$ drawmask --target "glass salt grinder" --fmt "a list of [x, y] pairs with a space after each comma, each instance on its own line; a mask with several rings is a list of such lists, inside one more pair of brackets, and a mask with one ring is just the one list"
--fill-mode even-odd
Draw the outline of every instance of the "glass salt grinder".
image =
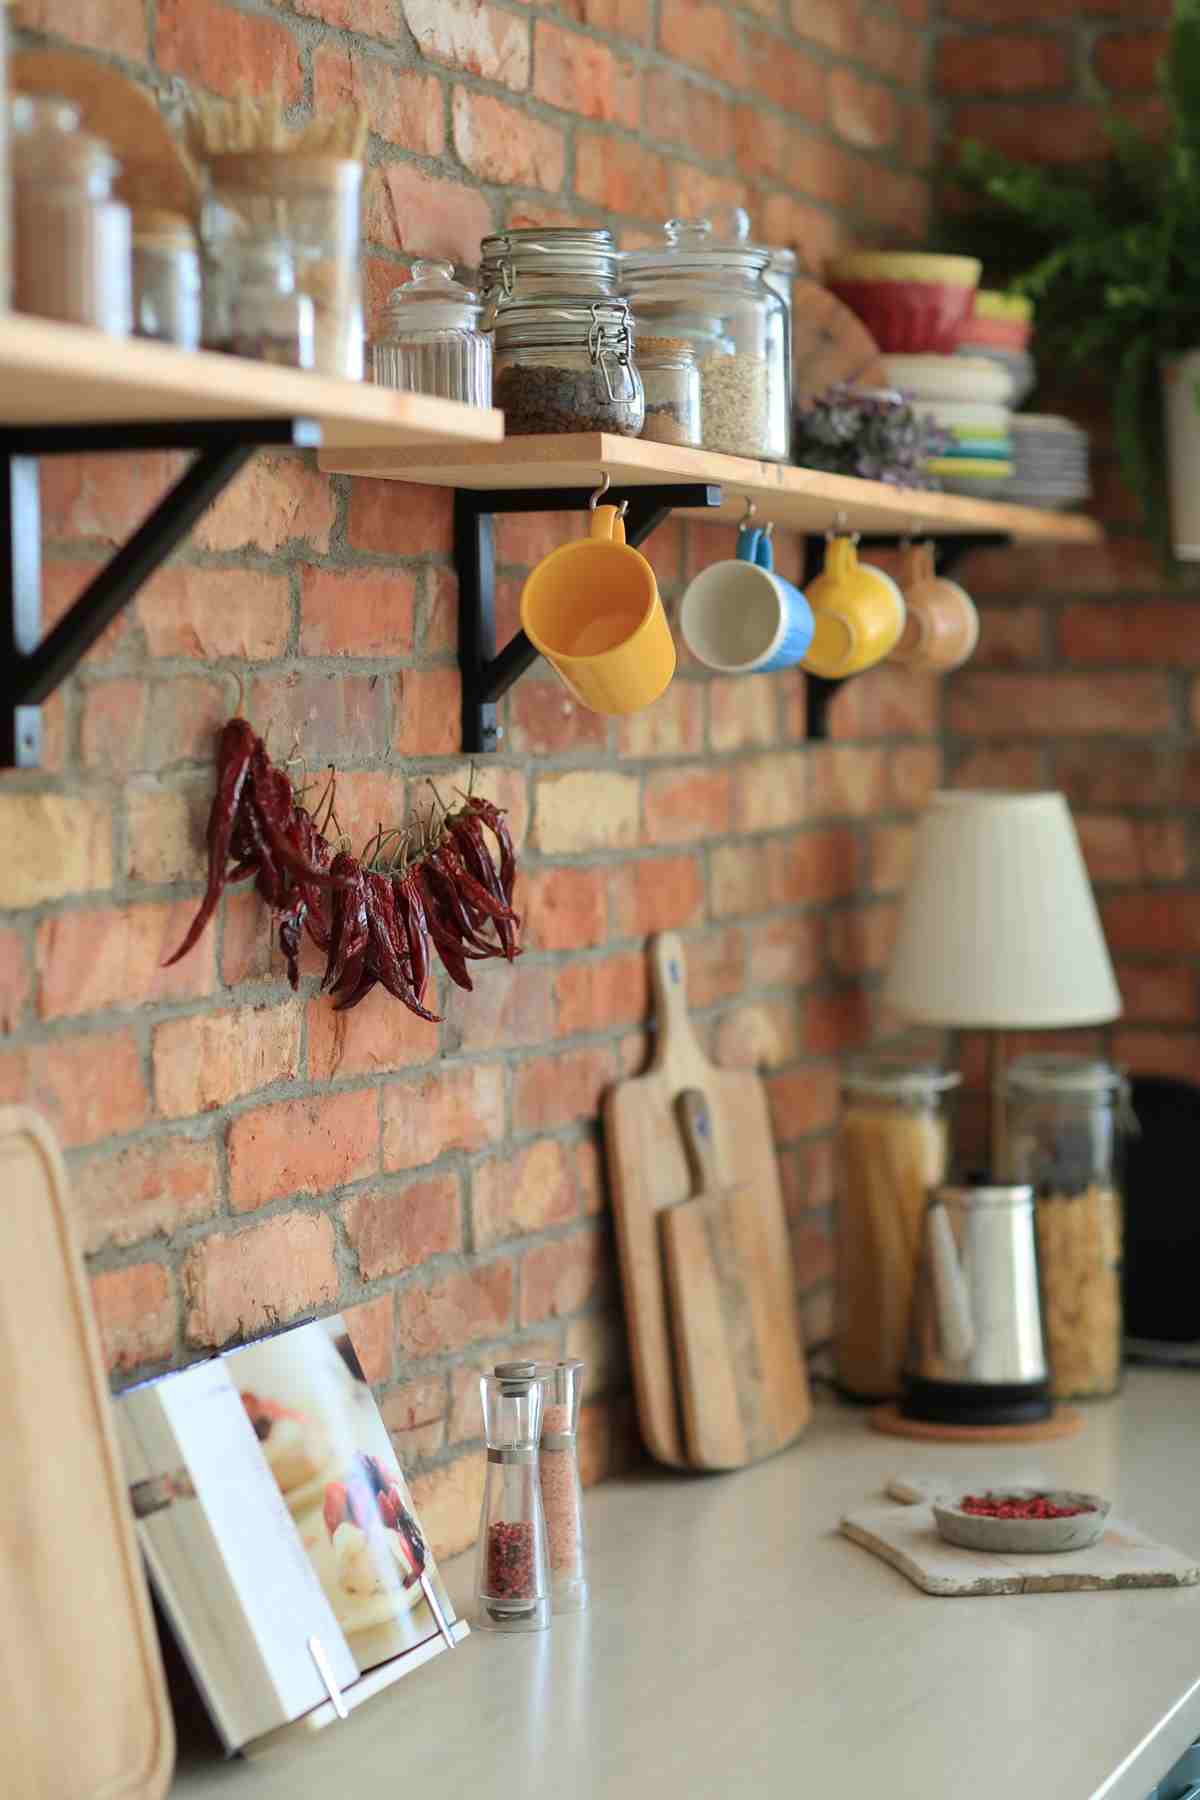
[[545, 1389], [541, 1434], [540, 1478], [549, 1549], [551, 1608], [556, 1615], [586, 1610], [588, 1598], [577, 1437], [583, 1366], [579, 1358], [540, 1367]]
[[485, 1488], [477, 1555], [476, 1622], [481, 1629], [514, 1632], [535, 1632], [548, 1628], [551, 1612], [546, 1528], [539, 1477], [538, 1444], [543, 1408], [543, 1379], [536, 1364], [499, 1364], [494, 1374], [482, 1376], [480, 1383], [486, 1444]]

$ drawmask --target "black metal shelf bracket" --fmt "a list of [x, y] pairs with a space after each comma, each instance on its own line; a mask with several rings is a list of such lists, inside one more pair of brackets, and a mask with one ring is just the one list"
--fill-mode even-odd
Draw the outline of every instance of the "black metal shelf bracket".
[[[846, 682], [861, 677], [828, 678], [809, 673], [806, 680], [807, 722], [806, 742], [825, 742], [830, 736], [830, 706]], [[964, 556], [977, 549], [1008, 546], [1012, 540], [1007, 533], [979, 533], [937, 537], [939, 572], [947, 576]], [[811, 534], [805, 538], [802, 586], [806, 589], [822, 570], [825, 542], [824, 536]], [[869, 548], [895, 548], [917, 537], [936, 536], [932, 533], [914, 532], [907, 535], [862, 533], [859, 540]]]
[[[495, 555], [493, 521], [498, 512], [585, 511], [597, 491], [589, 488], [545, 488], [541, 489], [456, 490], [454, 506], [454, 554], [459, 590], [459, 657], [462, 680], [462, 747], [467, 753], [494, 752], [501, 741], [495, 706], [516, 680], [536, 662], [539, 653], [522, 630], [497, 654], [495, 639]], [[723, 501], [720, 486], [694, 483], [609, 489], [604, 495], [604, 504], [625, 505], [626, 542], [637, 548], [676, 508], [703, 509], [719, 507]]]
[[[41, 754], [41, 705], [72, 671], [116, 616], [173, 551], [259, 447], [318, 448], [322, 431], [313, 419], [244, 419], [0, 427], [0, 550], [8, 596], [0, 620], [0, 767], [36, 768]], [[195, 460], [51, 630], [41, 639], [41, 520], [38, 457], [47, 455], [158, 450], [195, 450]]]

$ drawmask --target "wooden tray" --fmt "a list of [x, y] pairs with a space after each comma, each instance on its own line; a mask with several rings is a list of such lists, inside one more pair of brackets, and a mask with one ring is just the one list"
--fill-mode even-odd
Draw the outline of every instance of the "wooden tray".
[[174, 1757], [174, 1736], [153, 1623], [113, 1434], [104, 1364], [81, 1262], [67, 1217], [65, 1172], [54, 1140], [43, 1122], [24, 1108], [0, 1109], [0, 1330], [6, 1364], [0, 1390], [0, 1438], [5, 1452], [5, 1480], [0, 1486], [0, 1619], [3, 1762], [0, 1791], [19, 1800], [160, 1800], [168, 1789]]

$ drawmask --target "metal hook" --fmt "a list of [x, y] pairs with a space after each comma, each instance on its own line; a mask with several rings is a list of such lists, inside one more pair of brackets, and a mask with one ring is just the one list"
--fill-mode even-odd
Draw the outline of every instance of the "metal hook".
[[739, 527], [745, 527], [755, 517], [757, 509], [756, 504], [752, 497], [747, 494], [744, 498], [745, 510], [739, 522]]
[[591, 496], [589, 500], [589, 509], [594, 511], [601, 500], [608, 490], [611, 484], [610, 475], [606, 472], [603, 477], [602, 484]]

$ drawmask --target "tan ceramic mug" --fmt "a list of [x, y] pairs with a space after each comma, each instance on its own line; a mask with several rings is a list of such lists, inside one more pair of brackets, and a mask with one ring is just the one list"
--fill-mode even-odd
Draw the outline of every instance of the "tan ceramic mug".
[[915, 671], [946, 672], [965, 664], [975, 650], [979, 635], [979, 619], [973, 601], [962, 585], [936, 574], [934, 543], [928, 542], [904, 546], [900, 581], [907, 611], [904, 629], [888, 660]]

